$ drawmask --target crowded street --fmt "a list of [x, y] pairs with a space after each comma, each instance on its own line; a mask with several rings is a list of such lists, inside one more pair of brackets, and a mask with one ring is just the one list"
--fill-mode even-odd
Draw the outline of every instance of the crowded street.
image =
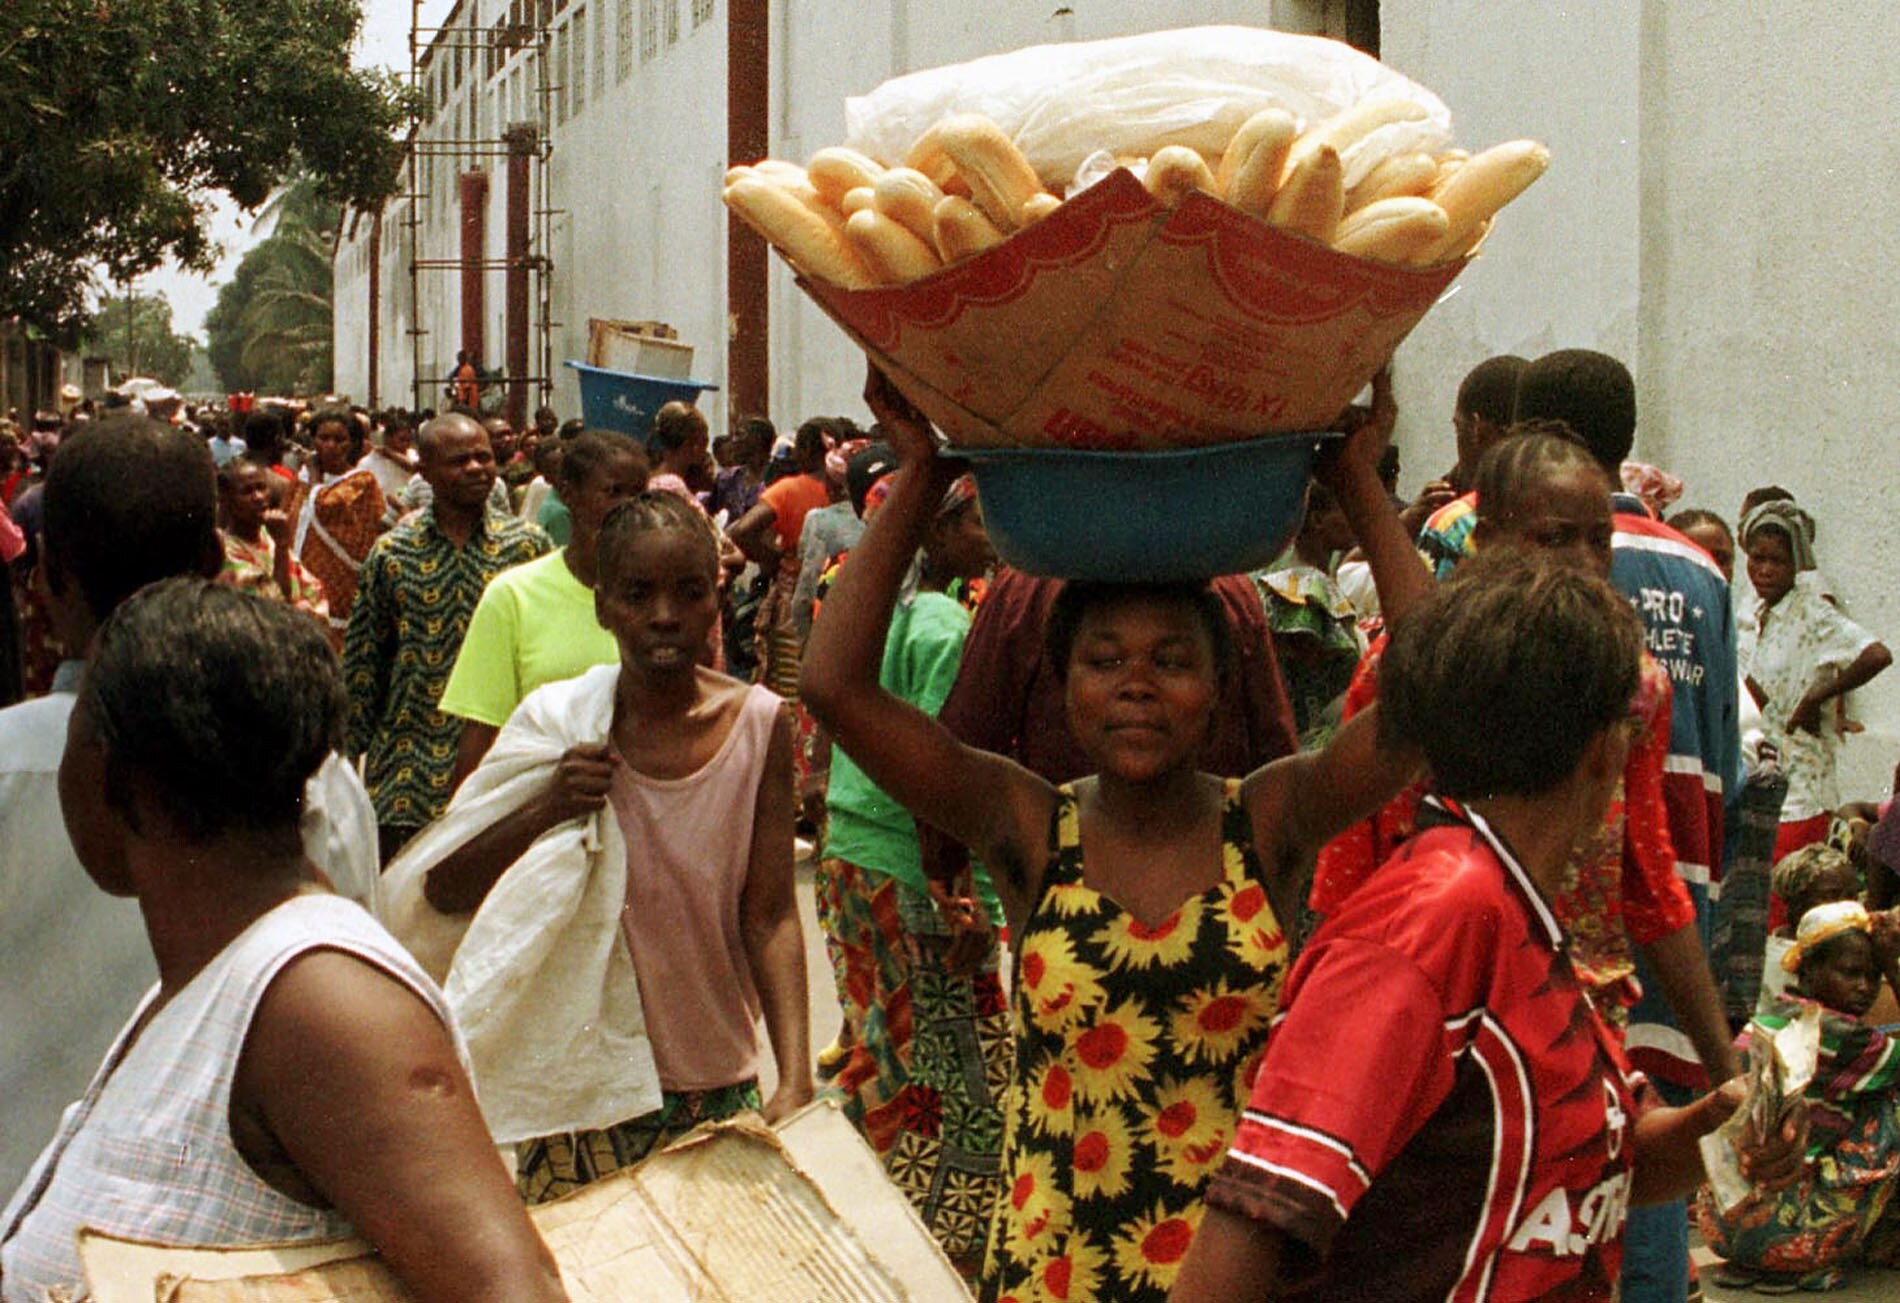
[[[1855, 115], [1884, 97], [1900, 18], [1838, 5], [1831, 38], [1785, 13], [1775, 40], [1714, 3], [1551, 10], [1524, 0], [1195, 0], [1163, 28], [1140, 0], [1029, 14], [996, 2], [950, 17], [892, 0], [848, 20], [813, 0], [148, 0], [122, 7], [36, 0], [0, 20], [1, 99], [0, 492], [0, 1303], [670, 1300], [1709, 1300], [1900, 1297], [1900, 685], [1891, 670], [1900, 614], [1880, 323], [1892, 148]], [[1828, 82], [1830, 107], [1778, 101], [1771, 130], [1754, 87]], [[1813, 212], [1874, 216], [1861, 245], [1827, 235]], [[1709, 213], [1756, 213], [1711, 241]]]

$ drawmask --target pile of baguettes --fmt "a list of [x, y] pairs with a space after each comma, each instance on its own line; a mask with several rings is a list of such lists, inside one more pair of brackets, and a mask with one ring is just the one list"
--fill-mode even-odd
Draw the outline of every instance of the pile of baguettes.
[[[1369, 100], [1305, 129], [1283, 108], [1263, 109], [1238, 128], [1224, 152], [1212, 159], [1187, 146], [1167, 145], [1148, 158], [1116, 160], [1138, 171], [1155, 199], [1172, 208], [1198, 190], [1276, 226], [1355, 256], [1397, 266], [1430, 267], [1469, 255], [1488, 234], [1494, 214], [1543, 174], [1550, 152], [1535, 140], [1510, 141], [1474, 155], [1464, 151], [1402, 153], [1383, 159], [1348, 190], [1341, 156], [1380, 127], [1424, 117], [1424, 109], [1403, 99]], [[916, 141], [898, 167], [842, 147], [820, 149], [805, 167], [771, 158], [728, 171], [723, 200], [803, 272], [833, 285], [855, 289], [906, 284], [982, 252], [1058, 209], [1064, 197], [1048, 190], [1021, 151], [995, 123], [976, 113], [946, 116]]]

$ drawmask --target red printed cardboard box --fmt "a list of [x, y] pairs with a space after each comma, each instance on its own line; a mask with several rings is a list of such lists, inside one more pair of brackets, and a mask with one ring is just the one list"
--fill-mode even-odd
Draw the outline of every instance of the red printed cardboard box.
[[1466, 259], [1424, 270], [1369, 263], [1274, 227], [1199, 193], [1172, 211], [1156, 202], [1134, 175], [1121, 169], [990, 251], [903, 287], [850, 291], [801, 276], [799, 285], [871, 355], [953, 444], [969, 447], [1055, 447], [1152, 450], [1230, 442], [1273, 432], [1313, 431], [1328, 427], [1464, 267]]

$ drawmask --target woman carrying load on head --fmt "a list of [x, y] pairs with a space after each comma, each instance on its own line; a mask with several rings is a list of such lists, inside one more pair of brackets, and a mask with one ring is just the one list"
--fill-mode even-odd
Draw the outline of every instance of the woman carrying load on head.
[[[1279, 921], [1295, 906], [1297, 867], [1327, 838], [1393, 793], [1413, 774], [1410, 759], [1377, 747], [1375, 718], [1342, 730], [1324, 751], [1280, 760], [1243, 779], [1222, 779], [1194, 768], [1228, 656], [1224, 618], [1204, 584], [1146, 586], [1070, 583], [1058, 600], [1047, 631], [1052, 660], [1063, 668], [1070, 721], [1100, 772], [1059, 789], [1001, 757], [961, 746], [938, 722], [881, 687], [878, 668], [897, 591], [935, 508], [961, 468], [936, 454], [928, 424], [874, 370], [866, 396], [903, 463], [891, 493], [850, 558], [814, 630], [802, 686], [813, 711], [871, 779], [917, 817], [970, 846], [990, 870], [1016, 944], [1016, 1063], [1007, 1098], [1003, 1198], [994, 1215], [980, 1291], [985, 1298], [1163, 1299], [1201, 1219], [1203, 1186], [1228, 1142], [1284, 976], [1288, 946]], [[1379, 572], [1387, 610], [1400, 616], [1430, 585], [1376, 478], [1377, 440], [1357, 437], [1323, 471]]]

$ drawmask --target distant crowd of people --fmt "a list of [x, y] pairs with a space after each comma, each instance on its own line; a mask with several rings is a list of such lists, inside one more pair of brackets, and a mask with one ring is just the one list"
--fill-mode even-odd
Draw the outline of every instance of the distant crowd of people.
[[[526, 430], [473, 410], [81, 410], [0, 428], [1, 615], [0, 946], [0, 1300], [81, 1289], [78, 1228], [154, 1243], [222, 1245], [363, 1234], [418, 1299], [561, 1298], [560, 1275], [524, 1211], [632, 1165], [704, 1123], [836, 1101], [958, 1270], [983, 1299], [1689, 1298], [1692, 1224], [1739, 1287], [1819, 1290], [1900, 1258], [1899, 825], [1888, 793], [1842, 793], [1837, 768], [1860, 690], [1893, 660], [1818, 567], [1815, 520], [1781, 487], [1756, 489], [1734, 520], [1680, 505], [1694, 479], [1630, 460], [1638, 423], [1630, 372], [1600, 352], [1486, 359], [1457, 391], [1455, 465], [1400, 499], [1389, 378], [1342, 418], [1283, 557], [1261, 572], [1165, 586], [1060, 581], [998, 562], [973, 479], [882, 374], [867, 378], [869, 424], [813, 416], [786, 437], [755, 415], [716, 439], [693, 406], [669, 403], [637, 437], [538, 412]], [[1821, 1026], [1820, 1066], [1785, 1126], [1735, 1122], [1747, 1199], [1724, 1203], [1705, 1185], [1700, 1143], [1742, 1107], [1747, 1056], [1805, 1017]], [[799, 868], [810, 874], [842, 1031], [812, 1044]]]

